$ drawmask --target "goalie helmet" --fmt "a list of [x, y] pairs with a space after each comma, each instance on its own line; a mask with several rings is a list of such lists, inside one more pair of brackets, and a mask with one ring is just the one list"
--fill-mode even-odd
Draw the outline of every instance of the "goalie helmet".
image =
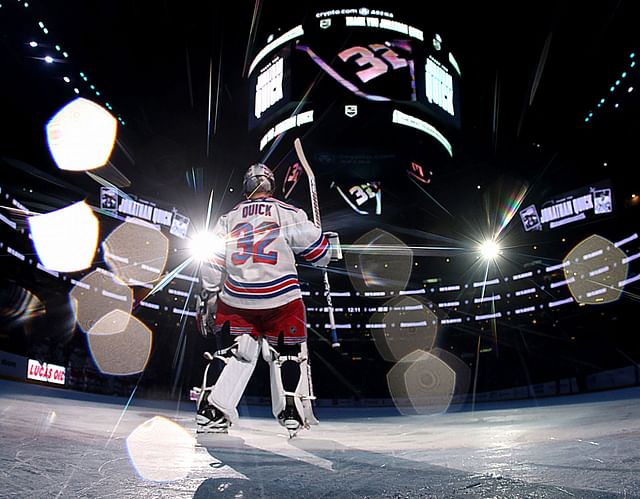
[[256, 163], [258, 164], [251, 165], [244, 176], [243, 183], [243, 188], [244, 194], [248, 197], [258, 192], [264, 192], [272, 195], [275, 190], [275, 178], [273, 172], [265, 165], [261, 163]]

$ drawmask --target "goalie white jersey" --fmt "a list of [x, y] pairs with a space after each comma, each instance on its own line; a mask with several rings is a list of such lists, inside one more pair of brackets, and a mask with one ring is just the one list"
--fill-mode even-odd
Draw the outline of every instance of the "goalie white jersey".
[[214, 234], [225, 241], [224, 247], [217, 251], [204, 266], [202, 273], [204, 289], [221, 289], [219, 298], [229, 306], [244, 309], [269, 309], [284, 305], [302, 296], [295, 264], [295, 255], [316, 266], [326, 266], [330, 259], [330, 246], [322, 231], [311, 222], [304, 211], [293, 206], [270, 197], [263, 197], [243, 201], [225, 215], [221, 216], [214, 229]]

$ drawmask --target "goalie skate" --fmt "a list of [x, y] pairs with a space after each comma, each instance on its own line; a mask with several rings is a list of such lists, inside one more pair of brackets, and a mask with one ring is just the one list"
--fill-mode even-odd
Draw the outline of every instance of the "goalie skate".
[[286, 428], [289, 434], [289, 438], [293, 438], [297, 434], [299, 430], [306, 426], [301, 422], [300, 417], [293, 401], [293, 397], [288, 395], [286, 398], [286, 407], [278, 416], [279, 423]]
[[228, 433], [228, 430], [231, 425], [230, 421], [219, 411], [214, 407], [209, 405], [198, 410], [196, 417], [197, 429], [197, 433]]

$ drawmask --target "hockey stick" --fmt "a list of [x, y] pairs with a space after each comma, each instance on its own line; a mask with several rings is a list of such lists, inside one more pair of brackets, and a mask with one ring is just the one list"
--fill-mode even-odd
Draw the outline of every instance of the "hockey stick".
[[[310, 193], [313, 215], [313, 222], [317, 227], [321, 229], [320, 211], [315, 178], [315, 175], [305, 156], [300, 139], [296, 138], [294, 141], [294, 145], [297, 155], [304, 170], [308, 178]], [[331, 334], [332, 348], [339, 348], [340, 344], [338, 340], [331, 295], [327, 269], [323, 267], [323, 278], [328, 309]]]

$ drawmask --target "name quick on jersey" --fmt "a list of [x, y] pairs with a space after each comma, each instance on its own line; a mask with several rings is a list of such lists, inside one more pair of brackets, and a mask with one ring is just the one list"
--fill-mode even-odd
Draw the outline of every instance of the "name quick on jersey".
[[272, 205], [268, 204], [263, 204], [252, 204], [243, 207], [242, 212], [242, 216], [246, 218], [246, 217], [258, 215], [271, 216]]

